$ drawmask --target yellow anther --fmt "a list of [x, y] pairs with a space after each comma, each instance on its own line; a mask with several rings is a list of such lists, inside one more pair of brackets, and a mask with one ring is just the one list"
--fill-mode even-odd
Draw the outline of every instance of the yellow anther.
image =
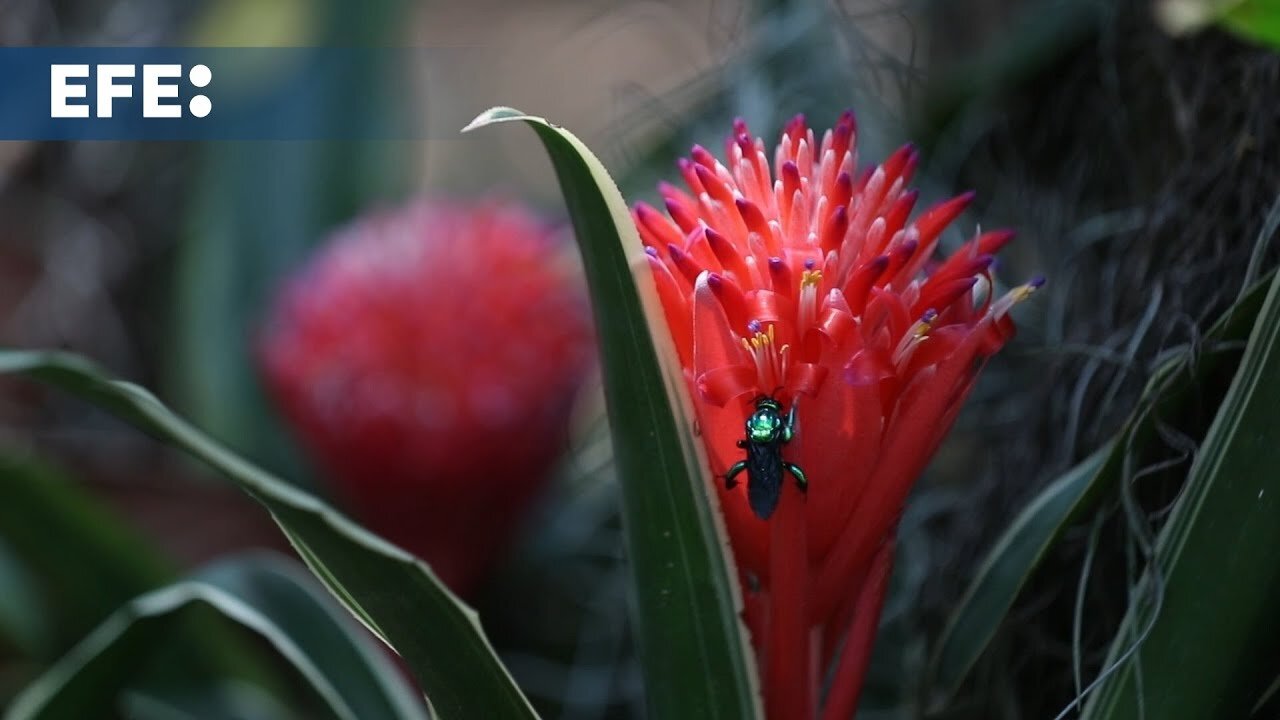
[[922, 339], [927, 335], [934, 325], [939, 315], [935, 310], [931, 309], [926, 311], [919, 321], [912, 326], [911, 333], [915, 338]]
[[1024, 301], [1038, 289], [1039, 285], [1028, 283], [1012, 289], [1013, 297], [1015, 303]]
[[774, 388], [786, 377], [789, 344], [778, 348], [776, 342], [776, 331], [773, 323], [762, 329], [758, 322], [753, 321], [750, 328], [756, 330], [750, 338], [739, 338], [742, 345], [751, 355], [757, 369], [759, 386], [763, 388]]
[[773, 344], [775, 339], [774, 325], [770, 324], [766, 331], [758, 331], [750, 338], [743, 338], [742, 341], [745, 347], [749, 350], [758, 350]]
[[1025, 284], [1012, 289], [993, 304], [989, 314], [996, 318], [1003, 317], [1012, 306], [1026, 299], [1044, 284], [1044, 277], [1038, 277]]

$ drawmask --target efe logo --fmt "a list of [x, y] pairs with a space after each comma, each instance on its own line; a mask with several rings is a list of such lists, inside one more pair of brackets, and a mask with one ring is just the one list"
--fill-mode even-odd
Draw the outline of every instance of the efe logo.
[[[113, 100], [133, 98], [137, 66], [130, 64], [51, 64], [50, 68], [51, 118], [89, 118], [91, 105], [87, 102], [89, 79], [96, 73], [96, 118], [112, 118]], [[179, 97], [179, 79], [184, 75], [180, 64], [142, 64], [142, 117], [147, 118], [181, 118], [183, 113], [182, 103], [161, 102]], [[196, 64], [189, 69], [188, 78], [192, 86], [203, 89], [212, 79], [212, 71], [204, 64]], [[203, 118], [212, 111], [212, 102], [206, 95], [198, 94], [190, 99], [187, 106], [192, 116]], [[71, 99], [86, 99], [85, 103], [71, 104]]]

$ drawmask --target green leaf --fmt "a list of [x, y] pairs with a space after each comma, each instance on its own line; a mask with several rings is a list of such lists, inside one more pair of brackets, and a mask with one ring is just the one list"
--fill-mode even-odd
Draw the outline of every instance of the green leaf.
[[1114, 439], [1045, 488], [1013, 521], [984, 559], [938, 641], [931, 663], [935, 707], [953, 695], [995, 634], [1022, 588], [1065, 531], [1093, 506], [1100, 495], [1120, 482], [1125, 453], [1145, 444], [1155, 435], [1155, 421], [1175, 415], [1189, 398], [1190, 390], [1236, 357], [1231, 343], [1245, 339], [1270, 287], [1270, 275], [1243, 292], [1235, 304], [1207, 331], [1203, 344], [1208, 350], [1202, 357], [1185, 350], [1162, 364], [1153, 374], [1137, 409]]
[[427, 715], [419, 692], [404, 681], [403, 677], [384, 652], [325, 591], [314, 579], [297, 565], [283, 557], [268, 552], [218, 562], [201, 571], [196, 578], [223, 589], [256, 608], [271, 619], [282, 631], [295, 640], [309, 658], [330, 670], [331, 682], [359, 718], [402, 718], [408, 720], [426, 719]]
[[1017, 517], [988, 554], [951, 617], [936, 649], [933, 664], [934, 688], [948, 697], [954, 692], [988, 644], [1032, 573], [1077, 516], [1090, 490], [1096, 488], [1095, 480], [1111, 449], [1108, 444], [1046, 487]]
[[623, 198], [602, 164], [580, 140], [563, 128], [513, 109], [498, 107], [475, 118], [466, 131], [500, 122], [521, 121], [531, 126], [544, 145], [555, 168], [584, 261], [600, 344], [605, 390], [615, 455], [623, 493], [623, 515], [633, 588], [639, 651], [651, 717], [758, 718], [760, 710], [745, 632], [738, 617], [742, 600], [727, 562], [728, 550], [708, 495], [707, 462], [692, 432], [692, 410], [639, 239]]
[[307, 493], [268, 474], [229, 451], [168, 410], [146, 390], [129, 383], [108, 379], [94, 365], [77, 356], [56, 352], [0, 351], [0, 372], [21, 372], [76, 394], [202, 460], [231, 479], [266, 507], [311, 569], [357, 618], [399, 653], [416, 676], [440, 718], [534, 718], [535, 713], [485, 639], [475, 613], [448, 591], [421, 561], [367, 531]]
[[[179, 577], [175, 566], [157, 547], [61, 471], [37, 459], [0, 453], [0, 540], [25, 567], [32, 591], [40, 591], [35, 616], [27, 619], [22, 630], [40, 641], [20, 646], [33, 670], [54, 660], [127, 601], [144, 592], [166, 585]], [[184, 663], [160, 663], [145, 679], [152, 684], [169, 685], [207, 681], [208, 677], [231, 675], [271, 690], [279, 689], [278, 677], [262, 659], [258, 649], [222, 632], [220, 623], [209, 613], [191, 613], [170, 634], [170, 644]], [[0, 588], [0, 605], [18, 601], [21, 595], [17, 588]], [[17, 686], [31, 678], [26, 673], [10, 678]]]
[[[1132, 596], [1160, 598], [1158, 603], [1131, 606], [1113, 645], [1106, 666], [1121, 663], [1086, 707], [1084, 717], [1099, 720], [1146, 717], [1166, 720], [1245, 717], [1274, 674], [1275, 638], [1280, 635], [1280, 617], [1273, 604], [1280, 591], [1280, 567], [1275, 554], [1280, 542], [1280, 476], [1276, 469], [1276, 450], [1280, 445], [1280, 275], [1273, 282], [1253, 328], [1240, 366], [1195, 459], [1183, 490], [1155, 545], [1155, 561]], [[1136, 654], [1127, 652], [1145, 634]]]
[[[214, 680], [197, 687], [184, 687], [155, 690], [148, 688], [125, 690], [116, 702], [120, 716], [132, 720], [230, 720], [250, 717], [255, 720], [292, 720], [301, 717], [301, 712], [312, 708], [297, 708], [297, 703], [279, 698], [257, 686], [232, 679], [218, 681]], [[201, 609], [226, 623], [212, 608], [202, 604]]]
[[154, 650], [167, 642], [181, 611], [198, 602], [209, 605], [225, 617], [260, 635], [303, 676], [334, 717], [345, 719], [376, 718], [426, 720], [426, 708], [378, 648], [354, 627], [350, 619], [305, 575], [283, 559], [267, 555], [252, 555], [218, 562], [188, 579], [146, 594], [134, 600], [113, 615], [15, 700], [6, 719], [88, 717], [100, 708], [112, 705], [133, 673]]
[[1156, 4], [1156, 18], [1167, 32], [1176, 36], [1195, 32], [1215, 23], [1245, 38], [1280, 49], [1280, 0], [1162, 0]]
[[1273, 49], [1280, 49], [1280, 0], [1244, 0], [1227, 11], [1219, 20], [1223, 26], [1239, 35], [1269, 46]]
[[1280, 707], [1272, 707], [1267, 715], [1260, 714], [1267, 711], [1269, 705], [1273, 705], [1275, 700], [1280, 696], [1280, 675], [1277, 675], [1274, 680], [1270, 683], [1262, 693], [1254, 705], [1250, 713], [1250, 718], [1273, 717], [1280, 714]]
[[45, 589], [43, 614], [55, 633], [40, 645], [39, 659], [51, 659], [90, 630], [124, 602], [141, 593], [169, 582], [177, 576], [174, 566], [147, 541], [53, 467], [33, 459], [0, 453], [0, 536], [14, 556]]
[[50, 630], [41, 595], [33, 575], [9, 545], [0, 538], [0, 650], [7, 645], [29, 657], [42, 655], [50, 643]]

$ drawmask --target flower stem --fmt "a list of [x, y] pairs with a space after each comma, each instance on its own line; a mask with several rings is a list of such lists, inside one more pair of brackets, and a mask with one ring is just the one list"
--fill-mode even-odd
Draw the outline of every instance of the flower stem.
[[894, 541], [890, 537], [877, 551], [865, 580], [859, 591], [851, 624], [838, 658], [831, 689], [822, 714], [822, 720], [846, 720], [853, 717], [868, 668], [882, 610], [892, 564]]
[[790, 483], [784, 486], [779, 509], [770, 523], [770, 603], [766, 641], [764, 686], [767, 717], [772, 720], [813, 718], [816, 698], [815, 674], [811, 671], [810, 630], [808, 603], [810, 581], [805, 514], [805, 496]]

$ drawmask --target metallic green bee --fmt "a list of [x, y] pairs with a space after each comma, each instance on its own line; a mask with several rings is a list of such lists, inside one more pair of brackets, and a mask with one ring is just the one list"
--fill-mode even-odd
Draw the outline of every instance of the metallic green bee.
[[767, 520], [776, 509], [781, 493], [784, 470], [792, 475], [801, 491], [807, 490], [807, 478], [799, 467], [782, 459], [782, 446], [791, 441], [796, 433], [796, 407], [793, 403], [784, 420], [782, 403], [769, 396], [762, 396], [756, 400], [756, 409], [745, 422], [746, 436], [736, 444], [747, 451], [746, 459], [735, 463], [724, 477], [727, 490], [737, 487], [736, 476], [745, 470], [748, 476], [748, 499], [750, 507], [759, 518]]

